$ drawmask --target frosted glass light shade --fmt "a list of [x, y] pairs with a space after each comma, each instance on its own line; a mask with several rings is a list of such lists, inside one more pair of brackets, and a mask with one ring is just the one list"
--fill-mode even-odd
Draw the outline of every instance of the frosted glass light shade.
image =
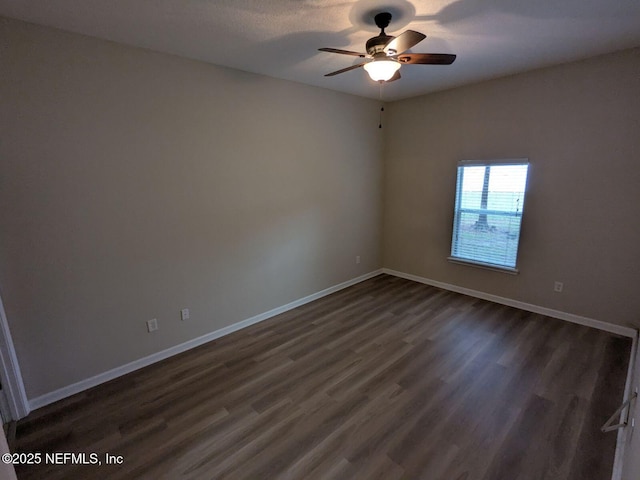
[[388, 60], [374, 60], [364, 65], [364, 68], [367, 72], [372, 80], [377, 81], [386, 81], [392, 78], [395, 73], [402, 66], [399, 62]]

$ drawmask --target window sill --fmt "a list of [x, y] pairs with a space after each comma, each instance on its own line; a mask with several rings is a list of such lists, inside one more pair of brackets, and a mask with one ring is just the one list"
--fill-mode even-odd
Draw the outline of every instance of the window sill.
[[475, 267], [493, 271], [515, 275], [519, 274], [519, 270], [515, 268], [507, 267], [486, 263], [453, 257], [447, 257], [448, 261], [457, 264]]

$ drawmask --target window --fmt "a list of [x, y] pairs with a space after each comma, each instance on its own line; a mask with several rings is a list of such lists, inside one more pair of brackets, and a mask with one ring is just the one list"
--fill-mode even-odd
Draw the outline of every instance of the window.
[[469, 263], [516, 272], [516, 264], [528, 169], [529, 165], [526, 159], [484, 162], [480, 161], [464, 161], [459, 163], [458, 167], [452, 243], [450, 261]]

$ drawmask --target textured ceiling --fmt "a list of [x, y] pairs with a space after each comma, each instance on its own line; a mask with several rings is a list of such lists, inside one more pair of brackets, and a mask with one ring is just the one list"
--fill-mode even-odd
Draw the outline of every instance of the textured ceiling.
[[432, 0], [428, 1], [376, 0], [135, 0], [0, 0], [0, 15], [216, 64], [377, 99], [380, 89], [361, 68], [333, 77], [323, 77], [325, 73], [352, 65], [359, 60], [355, 57], [318, 52], [319, 46], [363, 51], [366, 40], [379, 32], [373, 22], [373, 14], [388, 10], [394, 17], [386, 33], [396, 35], [408, 28], [424, 33], [428, 37], [413, 48], [413, 52], [454, 53], [459, 56], [452, 66], [406, 65], [402, 67], [402, 79], [384, 86], [383, 97], [387, 100], [401, 99], [464, 84], [632, 47], [640, 46], [640, 0]]

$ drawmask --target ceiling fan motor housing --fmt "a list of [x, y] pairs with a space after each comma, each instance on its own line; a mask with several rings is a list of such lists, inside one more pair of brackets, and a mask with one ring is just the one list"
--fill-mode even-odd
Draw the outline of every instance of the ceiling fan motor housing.
[[373, 56], [377, 53], [383, 52], [385, 45], [395, 37], [386, 35], [387, 34], [382, 34], [375, 37], [370, 38], [366, 43], [366, 50], [368, 54]]

